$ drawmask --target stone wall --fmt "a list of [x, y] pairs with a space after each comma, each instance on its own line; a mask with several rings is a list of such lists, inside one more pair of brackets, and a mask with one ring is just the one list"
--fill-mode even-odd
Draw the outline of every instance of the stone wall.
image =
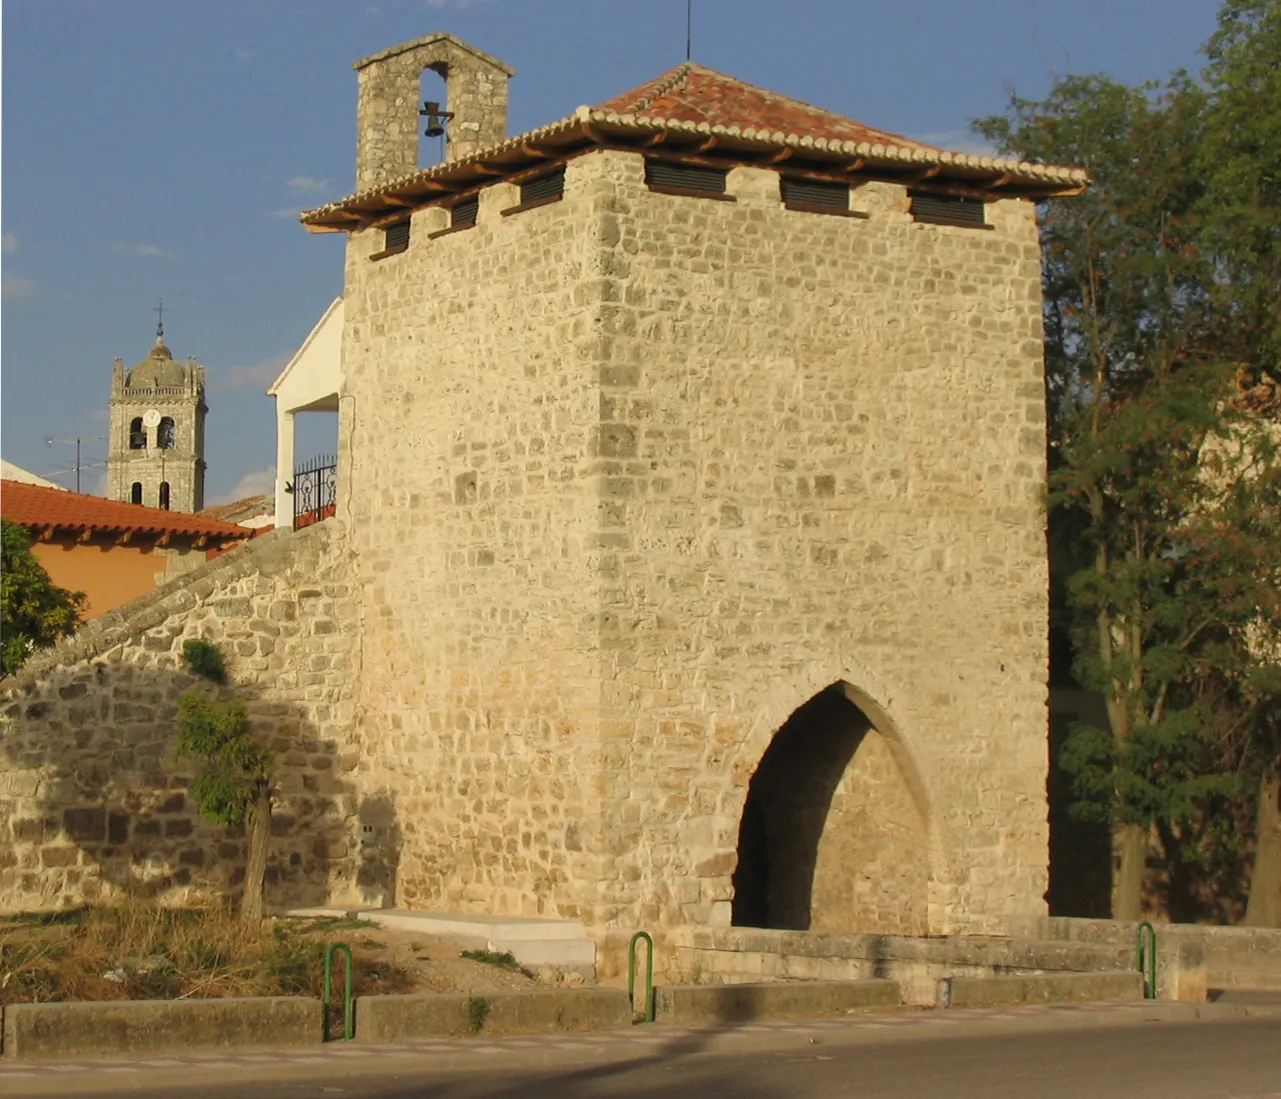
[[[0, 685], [0, 911], [50, 909], [121, 896], [157, 896], [172, 904], [235, 893], [243, 868], [243, 839], [202, 821], [186, 793], [194, 763], [174, 758], [176, 697], [195, 683], [178, 658], [185, 639], [200, 637], [219, 645], [226, 657], [232, 685], [220, 694], [245, 697], [254, 729], [271, 744], [278, 759], [268, 903], [381, 899], [393, 879], [398, 826], [388, 798], [361, 795], [352, 685], [359, 651], [354, 627], [355, 608], [339, 525], [330, 521], [302, 532], [268, 535], [98, 619]], [[377, 824], [369, 846], [359, 846], [362, 820]]]
[[[564, 200], [504, 218], [518, 192], [504, 183], [483, 190], [477, 226], [429, 240], [446, 222], [441, 208], [416, 212], [409, 250], [380, 260], [381, 232], [353, 233], [348, 246], [340, 471], [365, 624], [360, 703], [377, 782], [400, 791], [406, 843], [401, 862], [402, 898], [427, 907], [581, 916], [598, 929], [728, 921], [748, 782], [777, 730], [806, 702], [837, 684], [873, 731], [838, 791], [819, 849], [857, 853], [854, 876], [831, 878], [820, 923], [867, 918], [902, 931], [994, 928], [1002, 916], [1043, 914], [1046, 883], [1046, 597], [1039, 259], [1032, 206], [1010, 199], [989, 205], [990, 231], [913, 223], [902, 186], [872, 183], [854, 192], [867, 220], [784, 211], [774, 171], [734, 169], [727, 203], [648, 192], [639, 154], [598, 150], [568, 162]], [[919, 852], [919, 869], [899, 869], [896, 850]]]
[[[1043, 502], [1045, 442], [1038, 245], [1032, 204], [1012, 199], [988, 205], [989, 231], [913, 222], [903, 186], [872, 183], [851, 197], [866, 220], [784, 210], [776, 171], [740, 167], [729, 174], [730, 203], [649, 192], [640, 155], [610, 152], [597, 155], [602, 359], [599, 434], [615, 447], [600, 480], [602, 722], [610, 768], [603, 777], [611, 847], [619, 854], [614, 905], [666, 924], [706, 922], [732, 893], [731, 871], [748, 780], [774, 734], [795, 709], [833, 683], [845, 683], [888, 744], [927, 831], [929, 931], [994, 928], [1001, 913], [1043, 913], [1047, 859], [1046, 785], [1047, 571]], [[896, 844], [902, 795], [890, 792], [866, 808], [863, 843]], [[889, 911], [899, 902], [888, 896], [867, 903]]]
[[518, 203], [518, 188], [501, 183], [482, 191], [477, 226], [430, 240], [427, 234], [446, 225], [445, 210], [416, 212], [408, 251], [371, 262], [383, 245], [377, 229], [351, 237], [347, 259], [339, 467], [339, 514], [350, 531], [354, 574], [363, 609], [363, 657], [359, 705], [376, 781], [398, 792], [405, 832], [399, 896], [408, 904], [441, 910], [571, 916], [588, 913], [612, 871], [599, 851], [598, 736], [599, 693], [596, 439], [598, 411], [596, 306], [599, 253], [592, 216], [594, 161], [582, 158], [568, 165], [566, 200], [505, 218], [499, 212]]
[[[1274, 928], [1218, 926], [1157, 921], [1155, 925], [1158, 948], [1158, 964], [1169, 953], [1192, 948], [1204, 954], [1209, 987], [1213, 989], [1262, 989], [1281, 990], [1281, 929]], [[1009, 921], [1008, 933], [1098, 947], [1109, 947], [1124, 951], [1133, 957], [1136, 950], [1138, 923], [1129, 921], [1051, 916], [1047, 918], [1016, 919]]]

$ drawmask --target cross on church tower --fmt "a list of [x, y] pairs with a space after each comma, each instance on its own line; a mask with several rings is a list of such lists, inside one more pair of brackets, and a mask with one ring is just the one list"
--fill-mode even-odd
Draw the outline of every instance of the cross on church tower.
[[163, 311], [164, 313], [163, 299], [160, 299], [155, 311], [158, 313], [158, 321], [156, 333], [158, 340], [163, 340]]

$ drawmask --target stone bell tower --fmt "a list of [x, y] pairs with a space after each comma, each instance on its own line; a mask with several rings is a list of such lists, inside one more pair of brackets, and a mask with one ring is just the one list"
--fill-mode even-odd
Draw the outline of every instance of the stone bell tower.
[[204, 397], [204, 368], [191, 357], [184, 363], [177, 362], [164, 342], [162, 321], [157, 326], [156, 341], [145, 360], [126, 372], [121, 357], [115, 359], [109, 409], [108, 498], [192, 514], [204, 507], [204, 421], [207, 410]]
[[398, 45], [359, 60], [351, 66], [358, 72], [358, 123], [356, 191], [364, 191], [413, 173], [418, 169], [419, 94], [421, 74], [428, 68], [437, 73], [446, 81], [445, 127], [447, 161], [460, 160], [501, 143], [506, 137], [508, 82], [515, 70], [447, 33], [437, 33]]

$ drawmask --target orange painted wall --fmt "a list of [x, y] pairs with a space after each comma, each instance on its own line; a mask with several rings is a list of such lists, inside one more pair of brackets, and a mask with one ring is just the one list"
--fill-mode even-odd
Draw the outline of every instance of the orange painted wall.
[[82, 591], [88, 596], [83, 616], [87, 621], [152, 590], [156, 585], [155, 574], [165, 570], [166, 560], [151, 553], [149, 547], [42, 542], [34, 542], [31, 550], [55, 584], [71, 591]]

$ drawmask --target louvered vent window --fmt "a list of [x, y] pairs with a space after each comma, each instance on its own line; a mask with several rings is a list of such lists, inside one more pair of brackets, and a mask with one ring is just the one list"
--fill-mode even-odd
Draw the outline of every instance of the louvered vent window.
[[562, 197], [564, 192], [564, 168], [557, 172], [532, 179], [520, 185], [520, 203], [523, 205], [539, 201], [544, 201]]
[[979, 200], [965, 197], [938, 194], [910, 192], [911, 212], [915, 220], [919, 222], [974, 226], [986, 226], [985, 203]]
[[646, 182], [651, 189], [686, 194], [724, 195], [726, 188], [727, 170], [702, 166], [654, 160], [646, 160]]
[[474, 226], [477, 222], [479, 201], [477, 195], [454, 204], [451, 209], [451, 227], [456, 229]]
[[787, 206], [813, 210], [828, 210], [846, 212], [849, 208], [849, 185], [826, 181], [783, 177], [780, 182], [783, 201]]
[[396, 249], [402, 250], [408, 247], [410, 236], [410, 219], [404, 219], [386, 227], [384, 231], [384, 251]]

